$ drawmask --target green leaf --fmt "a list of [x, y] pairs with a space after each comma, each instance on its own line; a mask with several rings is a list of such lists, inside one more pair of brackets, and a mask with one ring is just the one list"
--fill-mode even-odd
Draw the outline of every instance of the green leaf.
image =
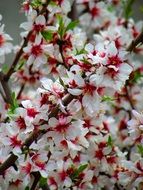
[[47, 178], [41, 177], [39, 182], [39, 186], [42, 187], [46, 185], [47, 185]]
[[20, 62], [16, 68], [15, 71], [20, 70], [26, 62], [24, 59], [21, 59]]
[[59, 77], [59, 81], [61, 85], [65, 88], [65, 86], [64, 81], [60, 78], [62, 77]]
[[31, 6], [34, 8], [37, 8], [42, 5], [42, 1], [40, 0], [34, 0], [31, 2]]
[[7, 73], [7, 72], [9, 69], [9, 65], [5, 64], [4, 65], [3, 63], [2, 68], [3, 73]]
[[143, 158], [143, 145], [139, 144], [141, 145], [137, 145], [138, 150], [138, 154], [139, 152]]
[[62, 39], [66, 31], [63, 19], [61, 16], [62, 15], [57, 15], [57, 18], [59, 23], [58, 34], [60, 35], [61, 39]]
[[143, 74], [139, 73], [141, 72], [137, 70], [138, 71], [134, 71], [133, 76], [131, 77], [134, 77], [130, 80], [132, 83], [136, 83], [139, 82], [139, 79], [140, 81], [142, 77], [143, 79]]
[[13, 92], [12, 95], [12, 103], [8, 111], [8, 113], [9, 115], [14, 114], [16, 108], [20, 107], [19, 106], [17, 101], [15, 92]]
[[108, 145], [109, 146], [113, 147], [113, 141], [111, 136], [109, 136], [108, 139], [107, 143]]
[[27, 186], [26, 185], [25, 190], [30, 190], [29, 186]]
[[78, 178], [79, 175], [87, 168], [88, 164], [84, 164], [84, 165], [79, 166], [79, 168], [75, 170], [75, 172], [71, 175], [71, 179], [74, 180], [77, 178]]
[[127, 21], [132, 14], [134, 12], [132, 10], [132, 6], [135, 1], [136, 0], [128, 0], [124, 1], [121, 2], [123, 2], [124, 10], [124, 16]]
[[115, 5], [114, 7], [111, 3], [111, 5], [109, 5], [107, 9], [108, 9], [109, 12], [113, 12], [115, 9]]
[[52, 31], [48, 30], [44, 30], [46, 31], [42, 31], [41, 33], [44, 39], [47, 41], [50, 40], [48, 41], [52, 40], [53, 36], [53, 35]]
[[66, 31], [71, 30], [75, 28], [79, 22], [80, 21], [72, 21], [67, 25], [66, 30]]
[[88, 53], [87, 52], [84, 48], [80, 50], [76, 49], [76, 55], [84, 54]]
[[106, 96], [106, 95], [102, 97], [102, 101], [105, 102], [103, 101], [107, 102], [111, 102], [114, 101], [114, 98], [109, 96]]

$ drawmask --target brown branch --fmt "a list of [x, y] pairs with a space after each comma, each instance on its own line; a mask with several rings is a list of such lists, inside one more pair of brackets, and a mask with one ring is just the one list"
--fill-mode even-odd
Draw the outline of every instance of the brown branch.
[[1, 88], [0, 87], [0, 92], [1, 96], [6, 103], [7, 101], [5, 95]]
[[[32, 143], [38, 139], [39, 136], [40, 138], [48, 131], [44, 130], [37, 130], [33, 132], [25, 141], [22, 146], [22, 150], [23, 149], [27, 148], [28, 149]], [[0, 166], [0, 175], [3, 175], [5, 170], [6, 170], [14, 164], [18, 158], [17, 156], [12, 153]], [[63, 98], [63, 102], [64, 106], [66, 106], [72, 101], [74, 97], [72, 95], [68, 94]], [[51, 117], [55, 117], [58, 113], [59, 109], [59, 106], [56, 106], [51, 112], [49, 115], [49, 120]]]
[[11, 90], [10, 89], [8, 83], [5, 81], [4, 76], [5, 76], [1, 71], [0, 73], [0, 80], [3, 90], [5, 94], [5, 101], [10, 104], [12, 104]]
[[17, 100], [18, 99], [20, 98], [23, 91], [25, 87], [25, 86], [24, 82], [21, 86], [17, 96]]
[[23, 48], [27, 46], [29, 40], [32, 33], [32, 31], [30, 31], [27, 36], [28, 37], [24, 38], [24, 41], [20, 49], [17, 53], [13, 62], [6, 75], [5, 76], [5, 81], [8, 81], [13, 73], [15, 72], [15, 67], [17, 66], [18, 62], [21, 57], [23, 53]]
[[143, 43], [143, 30], [137, 37], [136, 39], [132, 41], [130, 45], [128, 46], [126, 50], [130, 52], [134, 51], [134, 50], [138, 44], [139, 45], [141, 43]]
[[125, 86], [126, 93], [127, 99], [128, 97], [128, 102], [129, 102], [132, 109], [135, 109], [135, 106], [134, 106], [132, 98], [131, 98], [129, 93], [128, 86]]
[[77, 9], [76, 5], [77, 7], [76, 2], [75, 0], [74, 0], [73, 4], [71, 8], [71, 10], [68, 15], [69, 18], [71, 18], [71, 20], [77, 20], [78, 18]]
[[40, 173], [41, 172], [35, 172], [33, 173], [34, 179], [33, 183], [30, 189], [31, 190], [35, 190], [39, 181], [41, 176]]
[[[17, 53], [12, 64], [4, 78], [5, 78], [5, 81], [8, 81], [13, 73], [15, 72], [15, 68], [17, 65], [23, 53], [23, 48], [27, 46], [29, 40], [33, 32], [33, 30], [31, 30], [28, 34], [26, 38], [25, 37], [22, 45], [20, 49]], [[47, 5], [49, 4], [49, 0], [47, 0], [45, 4], [43, 4], [43, 8], [41, 10], [38, 14], [39, 15], [44, 13], [47, 9]]]

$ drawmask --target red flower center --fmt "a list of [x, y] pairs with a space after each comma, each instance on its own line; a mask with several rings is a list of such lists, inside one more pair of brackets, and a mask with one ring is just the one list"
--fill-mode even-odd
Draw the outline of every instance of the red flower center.
[[102, 150], [97, 150], [95, 154], [96, 158], [98, 158], [100, 161], [102, 159], [104, 155], [103, 154]]
[[100, 9], [95, 6], [96, 7], [93, 7], [90, 11], [91, 14], [93, 18], [99, 16], [100, 12]]
[[44, 29], [44, 25], [36, 24], [35, 24], [33, 28], [33, 30], [34, 30], [38, 33], [42, 31]]
[[31, 53], [36, 57], [42, 54], [43, 50], [42, 51], [41, 45], [34, 45], [31, 50]]
[[0, 47], [3, 45], [5, 40], [4, 39], [2, 35], [0, 35]]
[[66, 179], [67, 175], [68, 174], [64, 171], [60, 172], [59, 174], [61, 181], [64, 181]]
[[33, 117], [33, 118], [40, 112], [38, 112], [33, 108], [28, 108], [27, 110], [27, 114], [29, 117]]
[[17, 135], [16, 136], [10, 137], [11, 145], [14, 147], [20, 147], [22, 145], [22, 141], [20, 140], [18, 140]]
[[89, 83], [85, 84], [84, 89], [84, 93], [86, 93], [92, 96], [93, 96], [94, 92], [96, 89], [96, 87], [91, 84], [87, 84]]
[[26, 127], [25, 121], [24, 118], [20, 117], [16, 120], [16, 124], [17, 123], [19, 128], [21, 129], [25, 129]]
[[120, 58], [116, 55], [117, 56], [108, 57], [108, 64], [110, 65], [114, 65], [119, 66], [122, 62]]
[[22, 169], [25, 173], [26, 171], [26, 174], [30, 174], [32, 166], [28, 161], [27, 165], [22, 167]]

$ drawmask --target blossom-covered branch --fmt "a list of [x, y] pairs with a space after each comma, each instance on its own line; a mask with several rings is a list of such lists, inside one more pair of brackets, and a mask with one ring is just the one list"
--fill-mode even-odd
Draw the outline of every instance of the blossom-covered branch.
[[[62, 189], [85, 190], [100, 189], [113, 190], [124, 189], [128, 190], [142, 188], [142, 178], [143, 165], [142, 159], [143, 151], [142, 142], [143, 138], [142, 131], [142, 82], [143, 70], [141, 62], [136, 55], [142, 55], [143, 51], [142, 40], [142, 22], [136, 23], [131, 19], [121, 17], [123, 9], [123, 2], [116, 0], [98, 1], [90, 0], [92, 1], [78, 0], [74, 1], [64, 0], [51, 0], [45, 3], [43, 0], [26, 0], [22, 7], [28, 20], [19, 26], [25, 30], [21, 34], [24, 40], [22, 45], [17, 54], [13, 63], [6, 73], [4, 56], [11, 52], [13, 47], [10, 41], [10, 36], [4, 32], [4, 27], [0, 24], [0, 54], [2, 94], [0, 96], [1, 105], [0, 106], [0, 186], [3, 190], [12, 189], [17, 189], [21, 190], [30, 189], [48, 189], [53, 190]], [[8, 83], [12, 84], [11, 87], [12, 94], [8, 87]], [[76, 22], [77, 15], [80, 16]]]

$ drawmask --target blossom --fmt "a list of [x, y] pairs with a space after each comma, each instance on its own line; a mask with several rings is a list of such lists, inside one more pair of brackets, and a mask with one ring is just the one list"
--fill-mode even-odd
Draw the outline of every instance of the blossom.
[[28, 65], [34, 64], [37, 69], [41, 64], [45, 64], [47, 61], [47, 55], [53, 55], [53, 48], [52, 44], [44, 45], [41, 40], [42, 40], [40, 36], [37, 36], [34, 43], [33, 44], [29, 43], [28, 46], [24, 48], [24, 52], [28, 54], [27, 66]]
[[6, 34], [4, 31], [4, 25], [1, 25], [0, 23], [0, 62], [2, 65], [5, 61], [5, 55], [11, 53], [13, 46], [11, 42], [8, 42], [12, 40], [13, 39], [9, 36], [11, 35]]

